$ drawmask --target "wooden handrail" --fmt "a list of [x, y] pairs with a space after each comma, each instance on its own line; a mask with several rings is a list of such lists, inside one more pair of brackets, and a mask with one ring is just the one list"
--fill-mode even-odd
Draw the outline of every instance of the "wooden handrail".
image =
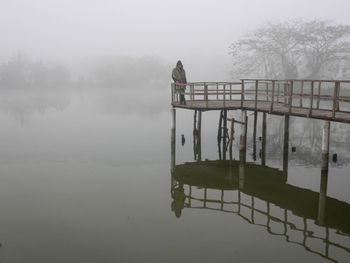
[[[312, 117], [320, 110], [325, 110], [331, 113], [326, 118], [342, 118], [343, 115], [337, 115], [338, 112], [345, 112], [350, 114], [350, 105], [344, 107], [344, 103], [350, 102], [350, 80], [280, 80], [258, 79], [242, 79], [241, 82], [190, 82], [185, 84], [181, 83], [171, 83], [171, 98], [173, 106], [179, 103], [179, 94], [176, 89], [179, 85], [185, 88], [185, 95], [188, 105], [195, 106], [195, 102], [205, 101], [205, 104], [201, 108], [204, 110], [210, 106], [214, 109], [229, 107], [233, 101], [238, 101], [241, 109], [248, 109], [256, 111], [269, 104], [267, 112], [276, 113], [281, 110], [281, 106], [285, 109], [283, 114], [291, 114], [296, 112], [300, 115], [299, 109], [308, 110], [303, 116]], [[348, 89], [349, 93], [340, 94], [340, 87], [345, 90]], [[296, 98], [299, 103], [292, 103]], [[215, 101], [221, 102], [223, 104], [215, 104]], [[308, 102], [308, 108], [305, 107], [305, 102]], [[236, 103], [234, 107], [238, 108]], [[316, 103], [314, 107], [314, 99]], [[244, 102], [251, 102], [247, 104]]]

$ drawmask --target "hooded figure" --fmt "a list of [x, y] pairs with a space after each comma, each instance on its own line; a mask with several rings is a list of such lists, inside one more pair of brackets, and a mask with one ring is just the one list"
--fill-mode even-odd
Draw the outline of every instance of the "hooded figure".
[[[172, 77], [175, 83], [187, 84], [185, 83], [187, 83], [185, 71], [183, 68], [182, 62], [179, 60], [176, 65], [176, 66], [172, 71]], [[186, 86], [184, 85], [175, 85], [175, 92], [180, 94], [180, 104], [186, 104], [185, 97], [184, 95]]]

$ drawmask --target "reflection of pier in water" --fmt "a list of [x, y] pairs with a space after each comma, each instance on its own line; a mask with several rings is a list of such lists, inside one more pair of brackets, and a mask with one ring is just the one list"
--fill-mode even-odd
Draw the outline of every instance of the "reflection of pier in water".
[[[202, 140], [201, 133], [202, 111], [194, 111], [193, 140], [194, 162], [176, 165], [176, 118], [175, 109], [173, 109], [173, 123], [171, 137], [171, 195], [173, 200], [171, 206], [176, 217], [180, 217], [183, 209], [203, 209], [235, 214], [241, 217], [248, 223], [266, 228], [268, 234], [285, 237], [286, 242], [300, 245], [305, 248], [308, 252], [316, 254], [333, 262], [338, 262], [334, 250], [340, 250], [350, 254], [349, 240], [350, 236], [350, 204], [331, 198], [327, 196], [328, 166], [329, 132], [329, 121], [325, 121], [322, 137], [322, 151], [320, 163], [320, 193], [287, 184], [288, 172], [289, 138], [289, 115], [285, 115], [284, 120], [283, 145], [283, 163], [281, 170], [266, 166], [266, 113], [263, 113], [261, 135], [260, 165], [246, 162], [247, 126], [247, 112], [243, 110], [241, 120], [228, 119], [225, 110], [220, 113], [218, 136], [219, 160], [215, 161], [202, 161], [201, 144]], [[239, 149], [239, 162], [232, 159], [232, 142], [235, 124], [241, 126]], [[253, 160], [256, 161], [256, 140], [257, 112], [254, 112], [253, 149]], [[231, 121], [231, 129], [228, 133], [227, 121]], [[316, 248], [313, 247], [317, 241], [323, 243]], [[302, 218], [301, 226], [294, 222]], [[282, 228], [276, 232], [276, 225]], [[296, 234], [302, 235], [295, 240]], [[226, 154], [229, 150], [228, 161]], [[213, 193], [218, 198], [213, 198]], [[276, 215], [276, 210], [280, 211]], [[345, 243], [343, 239], [348, 239]]]
[[[350, 204], [326, 196], [327, 186], [327, 173], [321, 173], [321, 180], [320, 193], [287, 184], [283, 178], [283, 172], [277, 169], [250, 163], [244, 163], [242, 168], [242, 161], [203, 161], [176, 165], [172, 174], [171, 194], [173, 199], [172, 209], [177, 217], [181, 216], [181, 212], [184, 208], [212, 210], [235, 214], [243, 218], [246, 222], [266, 228], [269, 234], [280, 236], [284, 236], [287, 242], [301, 245], [308, 251], [319, 255], [332, 261], [337, 262], [329, 253], [330, 248], [341, 249], [350, 254], [350, 248], [330, 239], [330, 229], [335, 229], [334, 235], [350, 237]], [[309, 240], [319, 240], [325, 244], [320, 252], [308, 245]], [[296, 218], [302, 218], [303, 226], [298, 226], [292, 221]], [[310, 229], [322, 227], [324, 234], [317, 234]], [[281, 224], [283, 231], [274, 231], [274, 224]], [[299, 240], [292, 240], [294, 234], [301, 233], [303, 237]], [[278, 208], [283, 215], [279, 216], [272, 213]], [[208, 197], [211, 193], [221, 197], [216, 199]], [[247, 197], [250, 201], [246, 201]]]

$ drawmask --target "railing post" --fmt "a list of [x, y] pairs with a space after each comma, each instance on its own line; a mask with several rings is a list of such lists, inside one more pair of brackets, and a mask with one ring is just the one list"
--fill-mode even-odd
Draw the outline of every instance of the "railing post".
[[172, 105], [174, 102], [174, 83], [171, 83], [171, 93]]
[[242, 80], [241, 87], [241, 108], [243, 109], [244, 95], [244, 80]]
[[312, 114], [313, 103], [314, 89], [314, 81], [311, 81], [311, 90], [310, 101], [310, 105], [308, 117], [310, 117]]
[[266, 101], [268, 101], [268, 81], [266, 84]]
[[225, 108], [226, 104], [226, 86], [227, 85], [223, 84], [223, 105]]
[[300, 99], [299, 106], [302, 107], [303, 107], [303, 102], [302, 104], [303, 96], [303, 90], [304, 86], [304, 82], [302, 79], [301, 84]]
[[270, 113], [273, 111], [274, 98], [275, 86], [275, 80], [272, 80], [272, 96], [271, 100]]
[[292, 107], [293, 93], [293, 81], [291, 81], [290, 84], [290, 88], [289, 92], [290, 90], [289, 99], [289, 113], [291, 113]]
[[284, 84], [284, 89], [283, 94], [284, 100], [284, 104], [287, 104], [287, 99], [286, 95], [287, 91], [287, 86], [288, 86], [287, 82], [285, 83]]
[[230, 84], [230, 101], [232, 101], [232, 84]]
[[219, 98], [219, 85], [217, 81], [216, 86], [217, 100], [218, 102]]
[[257, 110], [257, 106], [258, 94], [258, 80], [256, 80], [255, 87], [255, 112]]
[[206, 83], [204, 83], [204, 91], [205, 95], [206, 107], [208, 107], [208, 87]]
[[321, 84], [323, 82], [319, 81], [318, 90], [317, 107], [316, 105], [317, 109], [319, 109], [320, 102], [320, 98]]
[[278, 83], [277, 86], [277, 101], [279, 104], [280, 100], [280, 83]]
[[338, 111], [339, 110], [338, 99], [337, 97], [339, 92], [338, 91], [339, 82], [337, 81], [336, 80], [334, 88], [333, 103], [332, 118], [335, 118], [336, 111]]
[[191, 101], [191, 105], [193, 105], [193, 101], [195, 100], [195, 93], [194, 88], [194, 84], [191, 85], [192, 96]]

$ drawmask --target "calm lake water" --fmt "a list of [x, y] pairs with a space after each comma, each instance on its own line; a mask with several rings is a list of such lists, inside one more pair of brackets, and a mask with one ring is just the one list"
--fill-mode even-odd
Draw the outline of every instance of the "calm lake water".
[[[239, 177], [240, 164], [238, 151], [239, 127], [237, 127], [232, 161], [219, 161], [216, 137], [219, 112], [203, 112], [202, 137], [202, 162], [194, 161], [192, 134], [193, 111], [177, 110], [176, 152], [175, 172], [171, 173], [170, 127], [171, 117], [169, 110], [152, 106], [129, 111], [111, 103], [106, 108], [106, 94], [102, 97], [96, 92], [70, 92], [50, 93], [40, 96], [31, 95], [27, 92], [7, 93], [1, 95], [0, 106], [1, 131], [0, 136], [0, 262], [332, 262], [350, 262], [350, 254], [350, 176], [350, 125], [332, 123], [330, 154], [338, 153], [337, 163], [330, 162], [327, 185], [327, 196], [324, 206], [325, 218], [319, 218], [319, 194], [321, 182], [321, 162], [320, 141], [322, 121], [308, 121], [291, 117], [288, 174], [282, 181], [283, 153], [283, 117], [267, 116], [267, 143], [266, 166], [262, 166], [259, 154], [261, 143], [257, 138], [257, 154], [255, 162], [252, 153], [252, 114], [249, 118], [247, 160], [244, 179]], [[259, 114], [257, 136], [261, 136], [261, 118]], [[239, 118], [239, 112], [230, 112], [229, 116]], [[187, 141], [181, 145], [181, 133]], [[296, 152], [291, 151], [292, 146], [296, 146]]]

